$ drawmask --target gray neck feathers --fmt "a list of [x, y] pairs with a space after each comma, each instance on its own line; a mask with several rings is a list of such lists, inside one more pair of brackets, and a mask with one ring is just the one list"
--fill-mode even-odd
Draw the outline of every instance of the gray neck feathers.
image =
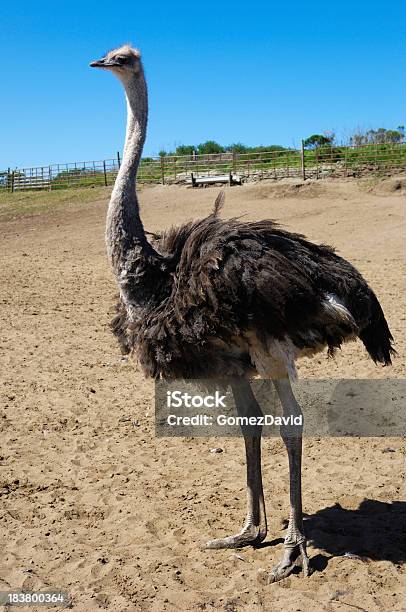
[[142, 67], [140, 73], [132, 75], [131, 79], [124, 82], [127, 101], [127, 125], [124, 152], [122, 161], [111, 197], [107, 215], [106, 234], [106, 241], [108, 256], [114, 271], [118, 277], [130, 250], [139, 249], [148, 252], [153, 251], [146, 238], [144, 230], [139, 213], [139, 207], [136, 190], [136, 178], [146, 134], [148, 108], [147, 89]]

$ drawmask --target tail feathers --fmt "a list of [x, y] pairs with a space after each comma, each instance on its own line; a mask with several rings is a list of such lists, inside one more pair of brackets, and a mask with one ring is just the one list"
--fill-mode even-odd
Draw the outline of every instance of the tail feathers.
[[213, 210], [211, 214], [214, 218], [218, 217], [220, 212], [224, 205], [225, 195], [225, 193], [223, 189], [222, 191], [220, 191], [214, 203]]
[[381, 363], [385, 365], [391, 365], [392, 361], [391, 356], [396, 354], [393, 344], [393, 338], [390, 331], [382, 309], [380, 304], [374, 293], [371, 290], [371, 317], [369, 323], [360, 331], [359, 335], [374, 363]]
[[358, 327], [351, 313], [340, 300], [337, 295], [331, 293], [327, 293], [322, 305], [324, 314], [328, 316], [336, 325], [345, 326], [347, 329], [347, 333], [358, 333]]

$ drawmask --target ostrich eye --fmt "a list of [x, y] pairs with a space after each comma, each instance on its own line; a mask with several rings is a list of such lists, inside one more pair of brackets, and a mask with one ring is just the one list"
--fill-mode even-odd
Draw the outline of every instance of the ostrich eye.
[[122, 65], [126, 63], [128, 63], [128, 58], [124, 56], [117, 56], [115, 59], [115, 60], [118, 64]]

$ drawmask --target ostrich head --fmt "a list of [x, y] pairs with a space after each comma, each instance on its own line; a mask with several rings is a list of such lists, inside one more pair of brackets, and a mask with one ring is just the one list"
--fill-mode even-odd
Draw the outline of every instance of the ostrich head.
[[107, 69], [111, 71], [124, 82], [141, 72], [141, 55], [139, 50], [133, 48], [129, 45], [124, 45], [107, 53], [104, 57], [99, 60], [91, 62], [89, 66], [98, 68]]

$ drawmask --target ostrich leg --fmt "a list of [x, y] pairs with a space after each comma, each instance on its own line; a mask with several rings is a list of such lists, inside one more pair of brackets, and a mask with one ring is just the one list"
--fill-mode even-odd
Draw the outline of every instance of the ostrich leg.
[[[249, 435], [247, 428], [242, 427], [245, 445], [247, 474], [247, 515], [242, 529], [238, 534], [209, 541], [203, 547], [207, 549], [234, 548], [258, 544], [266, 537], [267, 529], [261, 470], [261, 434], [262, 428], [256, 427], [256, 435]], [[238, 416], [262, 416], [262, 412], [256, 400], [248, 381], [242, 379], [232, 382], [232, 389], [237, 410]]]
[[[301, 565], [305, 576], [309, 575], [309, 562], [306, 550], [306, 539], [304, 534], [302, 514], [301, 475], [302, 433], [302, 426], [293, 426], [283, 425], [281, 429], [281, 435], [287, 449], [289, 463], [290, 485], [290, 517], [284, 544], [284, 553], [281, 561], [272, 570], [268, 577], [268, 582], [271, 583], [282, 579], [288, 576], [296, 565]], [[302, 411], [294, 396], [289, 379], [289, 377], [273, 381], [283, 409], [284, 416], [302, 416]]]

